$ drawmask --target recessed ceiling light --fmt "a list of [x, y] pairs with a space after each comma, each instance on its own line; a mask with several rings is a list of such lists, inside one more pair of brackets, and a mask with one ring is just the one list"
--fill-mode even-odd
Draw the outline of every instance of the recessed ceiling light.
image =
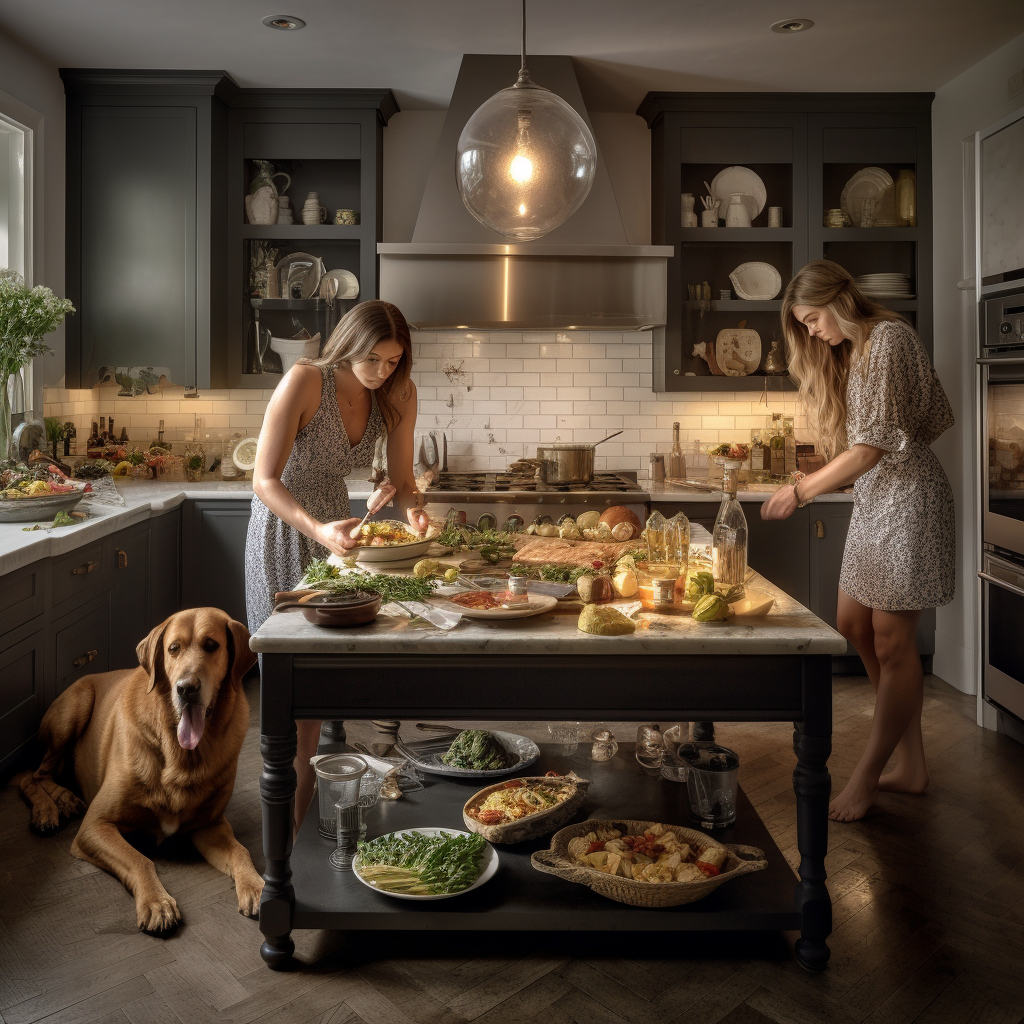
[[304, 27], [306, 23], [301, 19], [293, 16], [285, 15], [275, 15], [263, 18], [262, 23], [265, 27], [283, 31], [288, 31], [297, 30]]
[[771, 31], [781, 34], [791, 34], [805, 31], [813, 27], [814, 22], [808, 19], [787, 19], [774, 23], [770, 27]]

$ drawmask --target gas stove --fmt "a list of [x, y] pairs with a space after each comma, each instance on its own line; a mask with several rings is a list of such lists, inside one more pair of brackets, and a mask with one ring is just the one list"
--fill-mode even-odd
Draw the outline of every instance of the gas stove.
[[443, 519], [451, 509], [465, 513], [465, 521], [474, 525], [482, 518], [500, 526], [513, 516], [526, 525], [549, 516], [555, 521], [565, 514], [576, 516], [590, 509], [602, 510], [617, 505], [627, 506], [643, 521], [650, 496], [634, 479], [624, 473], [600, 472], [587, 484], [547, 485], [531, 476], [502, 472], [454, 472], [442, 471], [436, 482], [423, 488], [427, 510], [433, 519]]

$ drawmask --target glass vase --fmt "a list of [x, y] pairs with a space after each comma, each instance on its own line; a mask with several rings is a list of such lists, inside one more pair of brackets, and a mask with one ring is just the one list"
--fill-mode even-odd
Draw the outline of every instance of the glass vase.
[[0, 374], [0, 461], [12, 459], [11, 445], [13, 429], [12, 422], [11, 389], [11, 377], [7, 374]]

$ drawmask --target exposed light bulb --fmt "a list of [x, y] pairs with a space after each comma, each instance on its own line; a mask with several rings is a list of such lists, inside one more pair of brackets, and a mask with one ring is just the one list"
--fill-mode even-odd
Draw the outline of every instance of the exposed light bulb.
[[525, 183], [531, 180], [533, 173], [533, 165], [531, 160], [525, 155], [521, 153], [515, 156], [511, 162], [509, 169], [509, 173], [512, 179], [518, 183]]
[[519, 204], [518, 211], [521, 216], [525, 215], [526, 211], [526, 207], [525, 204]]

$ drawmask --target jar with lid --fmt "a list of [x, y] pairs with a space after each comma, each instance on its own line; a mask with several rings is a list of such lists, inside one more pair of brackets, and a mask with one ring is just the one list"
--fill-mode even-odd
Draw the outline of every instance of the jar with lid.
[[726, 591], [733, 586], [743, 587], [745, 583], [748, 551], [748, 525], [737, 495], [737, 473], [742, 464], [739, 460], [723, 460], [724, 465], [722, 502], [712, 532], [712, 572], [717, 586]]
[[639, 582], [638, 596], [644, 609], [661, 613], [678, 614], [684, 610], [685, 592], [685, 575], [676, 576], [667, 571], [668, 566], [659, 566], [657, 570], [667, 574], [659, 576], [642, 578]]

